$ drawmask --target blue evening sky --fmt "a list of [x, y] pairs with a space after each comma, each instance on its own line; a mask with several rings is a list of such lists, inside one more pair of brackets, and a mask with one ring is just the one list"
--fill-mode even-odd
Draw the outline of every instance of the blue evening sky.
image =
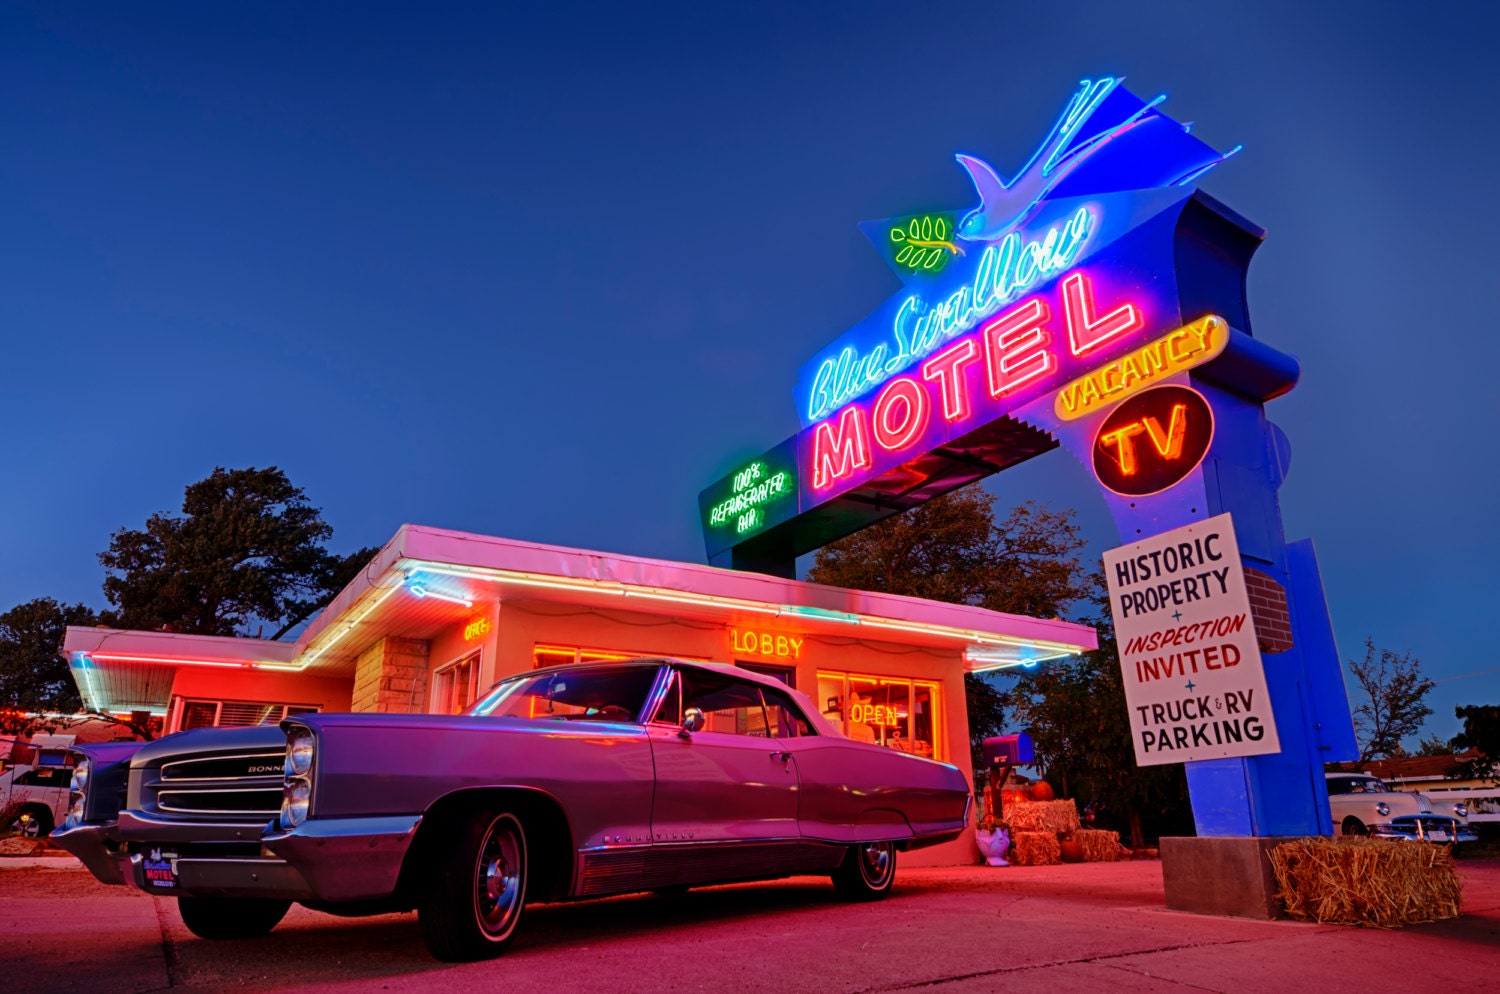
[[[1488, 4], [909, 3], [596, 5], [6, 4], [0, 15], [0, 424], [0, 609], [42, 594], [104, 607], [96, 558], [114, 529], [179, 506], [182, 488], [218, 466], [280, 465], [324, 509], [340, 550], [384, 542], [403, 521], [635, 554], [702, 561], [695, 494], [737, 461], [797, 429], [791, 392], [800, 363], [895, 290], [897, 283], [854, 226], [863, 219], [973, 204], [972, 188], [951, 155], [971, 151], [1008, 174], [1026, 160], [1081, 77], [1117, 73], [1213, 144], [1247, 146], [1203, 185], [1270, 232], [1250, 278], [1255, 334], [1303, 361], [1302, 385], [1270, 408], [1294, 445], [1292, 472], [1282, 494], [1288, 536], [1316, 538], [1342, 654], [1356, 654], [1363, 639], [1418, 655], [1439, 683], [1430, 730], [1454, 733], [1454, 703], [1500, 703], [1491, 606], [1499, 595], [1495, 517], [1497, 156], [1494, 10]], [[1116, 543], [1105, 508], [1079, 465], [1058, 451], [990, 481], [1005, 503], [1035, 497], [1078, 509], [1097, 550]]]

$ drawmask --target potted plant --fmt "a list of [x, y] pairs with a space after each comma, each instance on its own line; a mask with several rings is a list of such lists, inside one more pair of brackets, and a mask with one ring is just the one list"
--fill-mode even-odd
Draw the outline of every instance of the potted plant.
[[1010, 846], [1010, 825], [989, 815], [987, 815], [976, 824], [975, 836], [977, 845], [985, 859], [986, 864], [992, 866], [1009, 866], [1008, 862], [1005, 858]]

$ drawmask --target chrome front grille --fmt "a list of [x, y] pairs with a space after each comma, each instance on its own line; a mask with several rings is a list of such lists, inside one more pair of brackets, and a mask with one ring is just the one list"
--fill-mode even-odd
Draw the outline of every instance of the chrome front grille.
[[279, 779], [283, 776], [284, 751], [222, 756], [197, 757], [165, 763], [161, 769], [161, 780], [166, 781], [243, 779], [252, 777], [257, 778], [273, 776]]
[[274, 817], [280, 810], [282, 798], [284, 751], [258, 751], [244, 753], [193, 755], [173, 759], [154, 771], [147, 770], [142, 782], [142, 807], [145, 811], [179, 817], [194, 816], [206, 821], [258, 821]]
[[1422, 814], [1424, 815], [1399, 817], [1391, 819], [1392, 826], [1401, 830], [1424, 835], [1429, 834], [1435, 830], [1448, 833], [1450, 838], [1459, 825], [1454, 818], [1437, 815]]

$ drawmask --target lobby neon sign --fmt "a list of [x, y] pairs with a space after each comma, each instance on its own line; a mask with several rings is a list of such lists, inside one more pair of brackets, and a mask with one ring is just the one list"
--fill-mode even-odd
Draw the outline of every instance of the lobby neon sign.
[[[1147, 326], [1143, 308], [1133, 300], [1099, 301], [1089, 275], [1078, 269], [1062, 279], [1055, 303], [1061, 322], [1055, 318], [1051, 294], [1032, 297], [984, 322], [975, 333], [961, 338], [922, 364], [919, 378], [907, 376], [891, 380], [881, 389], [869, 409], [859, 403], [849, 404], [813, 428], [811, 457], [813, 489], [823, 490], [873, 465], [873, 444], [886, 453], [898, 453], [924, 438], [930, 421], [938, 416], [951, 423], [967, 421], [974, 409], [974, 390], [984, 390], [990, 400], [1000, 400], [1043, 381], [1058, 371], [1061, 347], [1074, 357], [1083, 357]], [[970, 375], [974, 369], [983, 369], [983, 376]], [[1060, 333], [1054, 345], [1054, 326]]]
[[901, 303], [892, 322], [889, 339], [862, 353], [855, 345], [846, 346], [837, 355], [824, 359], [814, 376], [805, 407], [809, 421], [818, 421], [851, 399], [860, 396], [938, 349], [943, 344], [971, 329], [1042, 282], [1069, 268], [1080, 255], [1097, 223], [1094, 213], [1087, 208], [1080, 208], [1062, 224], [1050, 226], [1042, 237], [1030, 240], [1014, 230], [983, 250], [972, 278], [956, 291], [933, 302], [920, 293], [911, 293]]

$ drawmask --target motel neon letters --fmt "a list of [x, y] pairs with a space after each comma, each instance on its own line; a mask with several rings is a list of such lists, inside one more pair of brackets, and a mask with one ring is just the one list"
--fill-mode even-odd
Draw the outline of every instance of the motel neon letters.
[[[1072, 272], [1061, 281], [1058, 292], [1061, 313], [1054, 316], [1050, 294], [1037, 294], [1001, 312], [919, 365], [917, 376], [903, 375], [885, 383], [868, 409], [860, 403], [851, 403], [814, 427], [811, 450], [813, 489], [824, 490], [872, 464], [872, 442], [885, 452], [899, 452], [913, 445], [925, 435], [932, 418], [940, 417], [951, 423], [966, 421], [973, 409], [972, 389], [985, 389], [991, 400], [1003, 399], [1058, 372], [1060, 348], [1067, 348], [1073, 357], [1087, 356], [1106, 345], [1146, 327], [1143, 312], [1134, 301], [1097, 301], [1091, 279], [1082, 271]], [[969, 376], [977, 367], [984, 375]]]

